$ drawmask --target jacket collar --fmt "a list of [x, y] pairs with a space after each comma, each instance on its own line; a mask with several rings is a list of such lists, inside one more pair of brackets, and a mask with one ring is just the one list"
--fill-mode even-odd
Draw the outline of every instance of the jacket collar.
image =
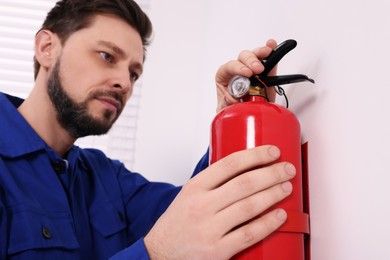
[[16, 108], [23, 102], [23, 99], [1, 93], [0, 94], [0, 155], [6, 157], [12, 158], [31, 153], [44, 149], [48, 146], [31, 127]]

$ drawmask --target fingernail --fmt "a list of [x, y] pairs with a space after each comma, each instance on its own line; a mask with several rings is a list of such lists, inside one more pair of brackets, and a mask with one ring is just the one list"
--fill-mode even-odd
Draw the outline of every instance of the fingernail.
[[287, 218], [287, 213], [282, 209], [278, 209], [276, 212], [276, 216], [278, 220], [283, 221], [285, 221]]
[[258, 61], [256, 61], [251, 64], [253, 67], [260, 67], [263, 65]]
[[281, 186], [283, 190], [284, 191], [289, 193], [293, 190], [293, 186], [292, 186], [291, 182], [287, 182], [289, 181], [282, 183]]
[[293, 165], [290, 163], [286, 163], [285, 168], [285, 169], [287, 173], [288, 174], [292, 176], [295, 176], [296, 172], [296, 170], [294, 166], [295, 165]]
[[278, 158], [280, 155], [280, 151], [277, 147], [273, 146], [271, 146], [268, 148], [268, 152], [270, 156], [274, 158]]

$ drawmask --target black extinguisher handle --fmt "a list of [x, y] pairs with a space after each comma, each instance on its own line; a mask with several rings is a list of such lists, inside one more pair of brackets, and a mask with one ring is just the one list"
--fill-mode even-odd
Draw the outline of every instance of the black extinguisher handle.
[[[253, 75], [249, 78], [242, 76], [237, 76], [232, 78], [228, 85], [228, 89], [230, 93], [234, 98], [239, 99], [245, 96], [249, 93], [251, 86], [257, 86], [262, 89], [275, 86], [278, 88], [277, 93], [280, 95], [284, 95], [287, 101], [287, 98], [284, 92], [279, 85], [295, 83], [304, 81], [308, 81], [314, 84], [314, 80], [305, 75], [301, 74], [282, 75], [272, 76], [268, 76], [269, 72], [273, 69], [286, 54], [297, 46], [297, 41], [290, 39], [283, 42], [273, 49], [269, 56], [265, 60], [261, 61], [264, 66], [264, 69], [262, 73], [255, 75]], [[264, 95], [267, 95], [266, 91]]]
[[269, 76], [268, 76], [261, 79], [262, 82], [260, 82], [255, 78], [251, 78], [251, 85], [263, 87], [264, 85], [267, 86], [275, 86], [289, 84], [301, 82], [306, 81], [308, 81], [312, 83], [315, 83], [315, 81], [307, 76], [302, 74], [292, 74], [290, 75]]
[[297, 42], [293, 39], [289, 39], [281, 43], [276, 47], [274, 48], [268, 57], [264, 60], [262, 62], [265, 68], [263, 72], [257, 76], [267, 76], [268, 74], [276, 65], [286, 54], [297, 46]]

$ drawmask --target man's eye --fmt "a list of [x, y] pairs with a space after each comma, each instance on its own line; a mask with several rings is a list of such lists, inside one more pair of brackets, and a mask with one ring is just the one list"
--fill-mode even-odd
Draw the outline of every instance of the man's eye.
[[99, 53], [102, 58], [107, 61], [111, 63], [112, 63], [114, 59], [113, 60], [113, 56], [105, 52], [101, 52]]
[[134, 72], [130, 72], [130, 77], [133, 82], [135, 82], [139, 77], [139, 75], [138, 74]]

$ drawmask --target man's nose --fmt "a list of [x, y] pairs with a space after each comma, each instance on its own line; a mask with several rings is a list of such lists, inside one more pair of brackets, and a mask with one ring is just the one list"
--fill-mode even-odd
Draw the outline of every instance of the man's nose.
[[132, 86], [133, 88], [132, 83], [130, 79], [129, 73], [126, 69], [126, 72], [121, 72], [119, 71], [113, 75], [112, 79], [111, 80], [111, 85], [115, 88], [120, 89], [122, 93], [127, 95], [131, 94]]

